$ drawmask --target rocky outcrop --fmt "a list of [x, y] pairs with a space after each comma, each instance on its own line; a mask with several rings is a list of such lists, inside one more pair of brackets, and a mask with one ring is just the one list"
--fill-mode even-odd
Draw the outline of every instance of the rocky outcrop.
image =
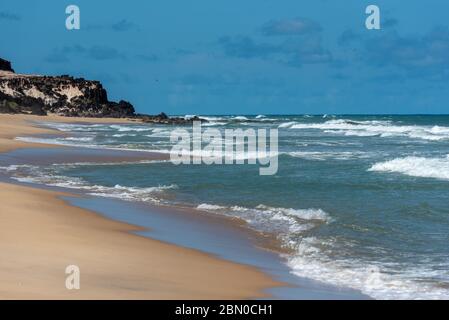
[[10, 62], [0, 58], [0, 113], [20, 113], [40, 115], [54, 114], [71, 117], [96, 117], [131, 118], [140, 119], [144, 122], [149, 123], [172, 124], [187, 124], [193, 121], [205, 121], [197, 117], [186, 119], [177, 117], [171, 118], [163, 113], [155, 116], [135, 114], [134, 108], [130, 103], [125, 101], [113, 102], [108, 100], [107, 93], [100, 82], [71, 77], [67, 75], [57, 76], [48, 76], [15, 74]]
[[53, 77], [48, 76], [28, 75], [22, 75], [14, 73], [9, 62], [5, 60], [1, 60], [0, 83], [0, 112], [7, 113], [24, 113], [39, 114], [43, 115], [49, 113], [65, 116], [94, 117], [110, 117], [117, 118], [134, 116], [135, 112], [133, 106], [126, 101], [114, 102], [109, 101], [107, 95], [106, 91], [98, 81], [92, 81], [81, 78], [74, 78], [66, 75]]
[[139, 118], [145, 123], [166, 124], [179, 125], [186, 124], [190, 124], [195, 121], [206, 122], [207, 122], [207, 120], [200, 118], [196, 116], [188, 118], [176, 117], [169, 117], [164, 113], [163, 112], [159, 114], [154, 116], [148, 115], [138, 115]]
[[0, 69], [1, 71], [14, 72], [14, 71], [11, 66], [11, 63], [8, 61], [1, 58], [0, 59]]
[[28, 97], [14, 97], [4, 94], [0, 89], [0, 113], [19, 114], [21, 113], [37, 115], [47, 115], [43, 108], [42, 101], [34, 98]]

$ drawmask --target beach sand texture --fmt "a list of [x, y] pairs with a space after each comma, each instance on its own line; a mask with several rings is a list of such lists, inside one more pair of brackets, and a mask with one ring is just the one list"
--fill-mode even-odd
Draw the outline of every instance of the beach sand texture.
[[[71, 206], [59, 197], [62, 193], [0, 182], [0, 299], [243, 299], [265, 297], [264, 289], [279, 285], [263, 273], [254, 268], [227, 261], [193, 250], [142, 237], [131, 233], [140, 228], [107, 219], [95, 213]], [[20, 135], [45, 134], [56, 132], [34, 126], [32, 121], [85, 122], [122, 122], [126, 120], [67, 118], [52, 116], [44, 117], [21, 115], [0, 115], [0, 153], [20, 148], [46, 146], [17, 141], [13, 138]], [[78, 265], [81, 271], [81, 290], [67, 290], [65, 286], [66, 275], [65, 270], [68, 265]]]

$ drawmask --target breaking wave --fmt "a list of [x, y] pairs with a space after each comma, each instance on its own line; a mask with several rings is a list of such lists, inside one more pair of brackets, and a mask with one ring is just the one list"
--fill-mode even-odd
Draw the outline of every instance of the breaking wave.
[[308, 160], [316, 160], [320, 161], [331, 160], [348, 160], [357, 159], [368, 158], [372, 155], [369, 152], [355, 151], [328, 152], [308, 151], [296, 151], [292, 152], [287, 152], [286, 154], [293, 157]]
[[[411, 267], [410, 265], [398, 266], [397, 265], [389, 266], [385, 264], [373, 262], [361, 261], [355, 258], [351, 259], [337, 259], [324, 252], [333, 246], [334, 239], [319, 239], [315, 237], [305, 237], [296, 245], [296, 253], [288, 257], [288, 264], [295, 274], [302, 277], [306, 277], [338, 286], [349, 287], [360, 291], [376, 299], [449, 299], [449, 289], [442, 287], [436, 287], [434, 283], [429, 283], [424, 280], [420, 281], [415, 279], [425, 279], [426, 276], [432, 278], [435, 272], [432, 268], [421, 266]], [[400, 268], [403, 272], [398, 273], [396, 268]]]
[[433, 126], [405, 125], [398, 125], [391, 121], [371, 120], [373, 121], [357, 121], [351, 120], [339, 119], [337, 120], [331, 120], [321, 123], [300, 123], [293, 121], [280, 124], [278, 128], [285, 128], [301, 130], [302, 129], [315, 129], [322, 130], [326, 133], [348, 136], [355, 136], [364, 137], [377, 136], [385, 138], [390, 137], [406, 137], [414, 139], [420, 139], [432, 141], [449, 140], [449, 127]]
[[250, 208], [238, 206], [223, 206], [204, 203], [197, 206], [197, 209], [210, 212], [222, 214], [227, 216], [240, 218], [247, 222], [249, 226], [258, 231], [267, 232], [276, 232], [288, 236], [309, 230], [321, 224], [331, 222], [331, 218], [326, 212], [320, 209], [297, 209], [272, 207], [261, 204], [254, 208]]
[[416, 157], [412, 157], [398, 158], [388, 161], [377, 163], [372, 166], [369, 171], [396, 173], [400, 173], [406, 175], [416, 177], [431, 178], [449, 180], [449, 154], [448, 156], [436, 158]]

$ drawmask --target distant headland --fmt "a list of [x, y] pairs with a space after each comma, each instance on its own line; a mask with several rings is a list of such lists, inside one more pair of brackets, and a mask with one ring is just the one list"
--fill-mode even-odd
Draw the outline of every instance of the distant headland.
[[69, 117], [116, 118], [133, 118], [150, 123], [173, 124], [185, 124], [194, 121], [207, 121], [196, 117], [187, 119], [179, 117], [169, 117], [164, 113], [154, 115], [137, 114], [132, 104], [123, 100], [117, 102], [109, 101], [107, 92], [99, 81], [87, 80], [83, 78], [75, 78], [68, 75], [54, 76], [32, 75], [15, 73], [10, 61], [0, 58], [0, 113], [45, 115], [52, 114]]

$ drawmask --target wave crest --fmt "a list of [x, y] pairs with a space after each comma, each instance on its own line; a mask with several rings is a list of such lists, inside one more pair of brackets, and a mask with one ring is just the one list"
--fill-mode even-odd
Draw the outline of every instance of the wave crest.
[[247, 222], [249, 226], [259, 231], [268, 232], [276, 231], [280, 234], [286, 237], [293, 236], [313, 228], [321, 224], [330, 222], [331, 218], [326, 212], [320, 209], [300, 209], [272, 207], [261, 204], [253, 208], [238, 206], [224, 206], [204, 203], [197, 206], [197, 209], [214, 213], [222, 214], [227, 216], [240, 218]]
[[315, 129], [322, 130], [326, 133], [348, 136], [355, 136], [364, 137], [377, 136], [385, 138], [392, 137], [406, 137], [414, 139], [419, 139], [433, 141], [449, 140], [449, 127], [433, 126], [407, 125], [400, 125], [396, 124], [391, 121], [374, 120], [364, 121], [359, 121], [343, 119], [337, 119], [319, 123], [306, 123], [292, 122], [282, 123], [278, 128], [285, 128], [301, 130], [308, 129]]
[[445, 157], [436, 158], [414, 157], [397, 158], [389, 161], [381, 162], [374, 164], [368, 171], [386, 172], [393, 173], [399, 173], [410, 176], [416, 177], [431, 178], [449, 180], [449, 155]]

